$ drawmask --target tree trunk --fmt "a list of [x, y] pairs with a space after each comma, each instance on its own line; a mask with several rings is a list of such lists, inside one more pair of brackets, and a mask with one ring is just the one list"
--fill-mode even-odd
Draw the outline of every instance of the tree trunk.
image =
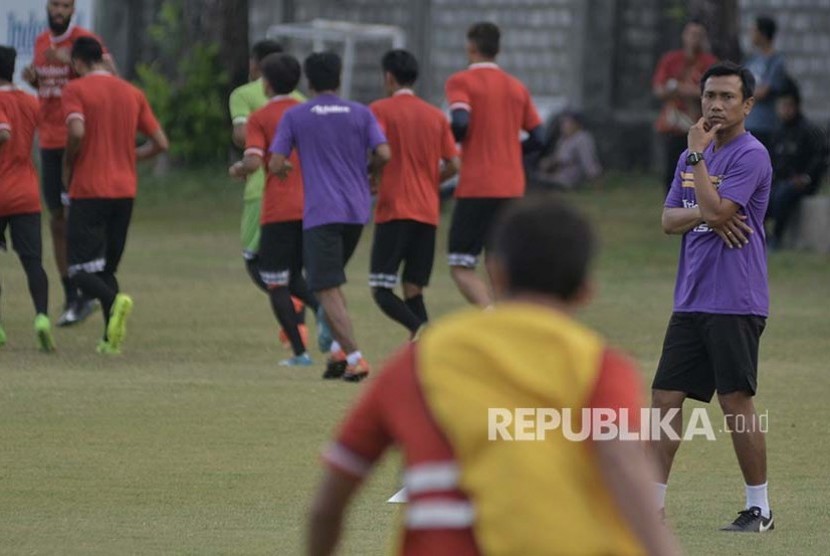
[[689, 5], [689, 16], [702, 20], [707, 30], [713, 53], [720, 59], [740, 62], [742, 58], [740, 46], [740, 25], [738, 0], [690, 0]]
[[234, 87], [247, 82], [249, 53], [248, 34], [248, 0], [184, 0], [182, 16], [187, 43], [199, 41], [220, 44], [220, 59], [231, 80], [230, 86]]

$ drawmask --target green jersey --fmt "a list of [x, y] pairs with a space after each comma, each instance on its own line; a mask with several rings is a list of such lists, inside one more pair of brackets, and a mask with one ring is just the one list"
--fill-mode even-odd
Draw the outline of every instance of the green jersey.
[[[230, 95], [229, 104], [231, 118], [234, 126], [245, 124], [252, 113], [268, 104], [268, 97], [266, 96], [262, 79], [258, 79], [235, 89]], [[265, 175], [262, 168], [256, 172], [248, 176], [244, 192], [244, 200], [250, 200], [260, 199], [263, 193], [265, 181]], [[296, 91], [291, 96], [301, 102], [306, 100], [302, 94]]]

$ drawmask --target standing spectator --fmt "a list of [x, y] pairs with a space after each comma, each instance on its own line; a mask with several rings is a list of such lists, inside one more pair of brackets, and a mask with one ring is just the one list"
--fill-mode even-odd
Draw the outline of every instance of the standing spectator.
[[683, 48], [665, 53], [659, 62], [652, 79], [653, 94], [662, 102], [662, 107], [655, 125], [656, 130], [661, 136], [665, 155], [663, 184], [667, 191], [673, 180], [675, 168], [681, 153], [687, 148], [687, 131], [701, 117], [700, 102], [700, 80], [704, 72], [716, 62], [716, 58], [708, 51], [708, 42], [706, 29], [701, 21], [692, 19], [686, 24], [681, 36]]
[[589, 180], [593, 180], [601, 175], [602, 167], [598, 159], [594, 138], [584, 127], [582, 114], [567, 111], [559, 117], [560, 134], [552, 153], [544, 157], [539, 161], [537, 173], [535, 177], [538, 182], [545, 185], [563, 189], [572, 189]]
[[[68, 202], [67, 189], [69, 185], [62, 182], [62, 161], [67, 140], [66, 125], [61, 103], [62, 91], [70, 81], [79, 77], [71, 65], [70, 52], [75, 41], [82, 37], [93, 37], [103, 45], [102, 40], [89, 31], [75, 24], [75, 0], [48, 0], [46, 4], [49, 29], [37, 36], [34, 46], [34, 63], [24, 69], [23, 77], [38, 93], [40, 101], [40, 112], [38, 130], [40, 150], [43, 198], [50, 212], [50, 227], [56, 265], [60, 274], [65, 296], [64, 310], [57, 322], [58, 326], [68, 326], [84, 320], [94, 309], [93, 301], [83, 296], [80, 291], [72, 287], [69, 277], [67, 259], [67, 218], [64, 206]], [[114, 62], [104, 46], [103, 67], [112, 74], [116, 73]]]
[[776, 21], [767, 16], [759, 16], [756, 20], [752, 32], [752, 44], [755, 52], [746, 59], [744, 66], [751, 71], [756, 80], [755, 105], [746, 120], [746, 129], [752, 133], [769, 150], [771, 146], [773, 135], [778, 125], [775, 102], [785, 84], [786, 78], [785, 64], [783, 56], [774, 49], [774, 40], [777, 29]]
[[799, 89], [794, 81], [788, 79], [778, 98], [776, 105], [777, 114], [781, 121], [781, 125], [773, 138], [771, 150], [774, 178], [768, 217], [774, 220], [773, 232], [768, 241], [768, 245], [772, 248], [779, 247], [791, 216], [797, 208], [802, 198], [813, 194], [817, 191], [827, 166], [827, 142], [823, 132], [805, 118], [801, 111]]

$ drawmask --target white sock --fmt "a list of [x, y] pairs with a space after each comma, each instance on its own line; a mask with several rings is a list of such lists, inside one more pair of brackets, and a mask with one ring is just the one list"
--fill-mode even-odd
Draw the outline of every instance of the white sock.
[[667, 484], [659, 483], [655, 483], [655, 487], [656, 499], [659, 510], [665, 508], [665, 501], [667, 490]]
[[754, 506], [760, 508], [764, 518], [769, 518], [770, 514], [770, 509], [768, 497], [768, 483], [753, 486], [745, 485], [746, 499], [746, 510]]
[[342, 349], [340, 345], [337, 341], [333, 341], [331, 345], [330, 350], [331, 354], [335, 354], [339, 353]]
[[362, 355], [360, 351], [356, 351], [347, 355], [347, 364], [351, 366], [358, 364], [362, 358]]

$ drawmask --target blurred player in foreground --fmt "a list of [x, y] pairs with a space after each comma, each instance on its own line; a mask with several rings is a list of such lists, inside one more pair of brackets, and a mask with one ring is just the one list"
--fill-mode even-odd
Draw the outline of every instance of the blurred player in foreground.
[[[74, 68], [81, 77], [66, 86], [63, 93], [63, 108], [68, 128], [68, 138], [63, 171], [65, 183], [69, 184], [70, 207], [68, 229], [69, 273], [74, 283], [87, 295], [101, 301], [106, 331], [97, 351], [107, 354], [119, 354], [126, 331], [126, 321], [132, 309], [133, 300], [121, 292], [115, 275], [125, 247], [137, 186], [136, 161], [148, 159], [168, 149], [168, 141], [142, 92], [127, 82], [111, 74], [104, 63], [102, 45], [94, 38], [84, 37], [75, 41], [71, 55]], [[142, 145], [135, 147], [137, 131], [150, 139]]]
[[276, 136], [269, 150], [272, 155], [269, 164], [270, 171], [283, 177], [293, 170], [287, 159], [294, 149], [298, 151], [304, 183], [303, 252], [308, 284], [320, 303], [335, 340], [331, 346], [331, 354], [323, 378], [357, 382], [366, 377], [371, 369], [357, 345], [342, 286], [346, 281], [345, 267], [356, 249], [363, 227], [369, 220], [371, 208], [369, 174], [377, 174], [390, 158], [389, 146], [375, 118], [366, 106], [339, 98], [337, 94], [340, 85], [342, 62], [335, 53], [325, 52], [311, 54], [304, 62], [304, 70], [314, 97], [310, 100], [285, 112], [279, 124]]
[[[434, 261], [436, 231], [440, 216], [440, 184], [455, 175], [460, 167], [458, 153], [447, 119], [441, 111], [416, 96], [412, 88], [418, 77], [418, 62], [412, 54], [403, 50], [394, 50], [385, 54], [382, 60], [385, 90], [389, 97], [369, 105], [390, 143], [393, 158], [384, 170], [377, 192], [374, 241], [372, 249], [369, 283], [376, 303], [386, 315], [406, 327], [412, 336], [429, 320], [422, 291], [429, 283]], [[395, 295], [399, 269], [403, 263], [403, 299]]]
[[[34, 325], [39, 347], [44, 351], [53, 351], [55, 347], [48, 315], [48, 279], [42, 265], [41, 208], [36, 172], [32, 159], [33, 142], [38, 119], [39, 105], [37, 99], [16, 88], [13, 83], [16, 58], [16, 52], [13, 48], [0, 46], [0, 250], [6, 251], [5, 231], [9, 227], [13, 246], [25, 272], [36, 315]], [[6, 335], [0, 323], [0, 348], [6, 343]]]
[[363, 480], [388, 448], [397, 445], [404, 455], [404, 484], [408, 496], [399, 554], [410, 556], [474, 556], [486, 554], [537, 556], [588, 554], [596, 555], [678, 554], [670, 532], [661, 524], [651, 488], [652, 466], [640, 441], [573, 439], [565, 435], [566, 426], [547, 430], [544, 440], [514, 441], [494, 433], [489, 413], [495, 408], [534, 408], [581, 413], [584, 408], [604, 408], [621, 420], [626, 409], [628, 431], [638, 430], [642, 400], [639, 376], [632, 364], [572, 316], [590, 297], [589, 267], [595, 250], [595, 238], [587, 220], [554, 197], [540, 197], [514, 203], [500, 218], [491, 237], [488, 268], [497, 302], [492, 311], [465, 310], [431, 325], [420, 338], [397, 353], [365, 392], [324, 454], [327, 469], [315, 497], [308, 532], [308, 555], [330, 556], [338, 544], [346, 509]]
[[[274, 314], [288, 337], [294, 356], [279, 363], [284, 366], [306, 366], [312, 364], [291, 297], [299, 298], [316, 313], [320, 305], [309, 290], [303, 275], [303, 221], [303, 183], [297, 155], [295, 150], [288, 159], [296, 170], [283, 177], [269, 173], [267, 177], [262, 208], [258, 266], [261, 280], [266, 285]], [[266, 106], [254, 112], [247, 123], [247, 135], [243, 160], [231, 167], [230, 172], [233, 177], [242, 178], [260, 170], [271, 159], [268, 150], [284, 112], [300, 103], [289, 95], [300, 81], [301, 71], [299, 62], [288, 54], [271, 54], [261, 64], [266, 94], [269, 100]]]

